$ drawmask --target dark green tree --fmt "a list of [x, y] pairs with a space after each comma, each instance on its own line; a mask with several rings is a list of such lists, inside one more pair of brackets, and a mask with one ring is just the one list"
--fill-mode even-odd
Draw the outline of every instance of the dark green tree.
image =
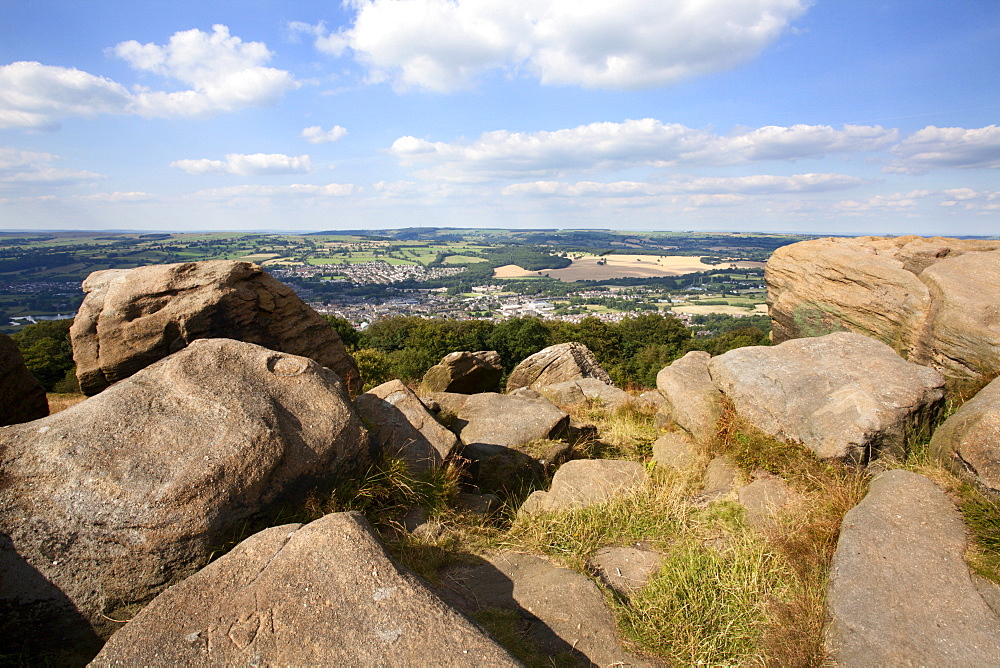
[[45, 389], [49, 392], [55, 391], [68, 392], [78, 391], [75, 375], [75, 367], [72, 356], [72, 348], [69, 337], [69, 329], [72, 324], [72, 319], [44, 321], [29, 325], [11, 337], [19, 347], [27, 367]]

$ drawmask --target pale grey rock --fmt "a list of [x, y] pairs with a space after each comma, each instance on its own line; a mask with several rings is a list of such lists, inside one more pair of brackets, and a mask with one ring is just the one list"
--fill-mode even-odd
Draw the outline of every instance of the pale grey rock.
[[970, 474], [982, 485], [996, 493], [1000, 493], [1000, 378], [993, 381], [962, 406], [934, 431], [929, 448], [930, 454], [959, 474]]
[[511, 552], [503, 552], [486, 558], [479, 566], [452, 566], [443, 574], [441, 592], [445, 600], [468, 612], [489, 608], [513, 610], [524, 619], [527, 635], [551, 657], [571, 655], [583, 665], [612, 666], [639, 666], [648, 664], [626, 652], [618, 638], [615, 619], [598, 587], [586, 576], [568, 569], [557, 567], [536, 556]]
[[891, 470], [875, 478], [865, 499], [845, 515], [833, 561], [827, 597], [829, 623], [826, 632], [826, 646], [832, 660], [840, 665], [993, 666], [1000, 655], [1000, 621], [976, 589], [964, 560], [966, 541], [963, 520], [948, 497], [929, 480], [912, 472]]
[[456, 351], [445, 356], [440, 363], [430, 368], [425, 374], [422, 380], [421, 394], [427, 394], [438, 392], [446, 392], [468, 394], [483, 392], [498, 392], [500, 388], [500, 380], [503, 373], [502, 361], [497, 351]]
[[752, 526], [761, 526], [772, 525], [775, 521], [778, 512], [796, 499], [796, 495], [782, 478], [769, 474], [758, 478], [750, 483], [737, 489], [738, 502], [745, 508], [747, 520]]
[[575, 342], [553, 345], [530, 356], [517, 365], [510, 375], [506, 386], [508, 392], [523, 387], [534, 389], [570, 380], [585, 378], [595, 378], [609, 385], [613, 385], [611, 378], [598, 362], [591, 351], [583, 344]]
[[538, 392], [563, 409], [591, 401], [604, 408], [613, 410], [621, 406], [634, 401], [633, 397], [626, 392], [614, 386], [595, 378], [581, 378], [539, 387]]
[[312, 359], [337, 373], [351, 394], [357, 394], [363, 386], [357, 367], [333, 327], [288, 288], [253, 263], [236, 261], [204, 261], [93, 272], [82, 284], [86, 295], [70, 331], [79, 382], [83, 393], [91, 395], [190, 344], [194, 339], [229, 338]]
[[712, 359], [708, 366], [713, 380], [732, 403], [737, 413], [758, 429], [783, 441], [801, 443], [823, 458], [865, 463], [882, 452], [903, 456], [908, 437], [929, 426], [940, 407], [944, 392], [944, 378], [935, 370], [903, 360], [885, 344], [859, 334], [843, 332], [817, 337], [791, 340], [776, 346], [757, 346], [735, 349]]
[[697, 460], [697, 445], [692, 437], [687, 432], [679, 431], [667, 431], [658, 438], [653, 444], [653, 458], [656, 462], [658, 467], [670, 470], [685, 470], [694, 465]]
[[440, 468], [461, 446], [456, 435], [438, 422], [416, 395], [399, 380], [391, 380], [362, 394], [354, 400], [357, 411], [379, 445], [384, 456], [398, 458], [406, 463], [411, 472], [418, 474]]
[[534, 491], [519, 509], [519, 513], [533, 513], [586, 507], [605, 502], [616, 496], [641, 490], [650, 478], [640, 462], [617, 460], [570, 460], [558, 468], [554, 476], [549, 491]]
[[588, 567], [595, 572], [601, 581], [619, 595], [626, 599], [637, 590], [645, 586], [649, 580], [661, 568], [664, 558], [662, 554], [648, 549], [631, 547], [608, 547], [597, 550], [588, 560]]
[[0, 467], [5, 479], [0, 491], [0, 529], [11, 540], [0, 548], [0, 573], [32, 571], [59, 589], [54, 592], [17, 590], [20, 585], [5, 574], [0, 585], [0, 601], [12, 612], [2, 618], [23, 636], [45, 626], [17, 622], [39, 613], [92, 625], [97, 634], [105, 637], [120, 626], [108, 619], [123, 619], [165, 587], [203, 566], [235, 533], [299, 501], [318, 484], [331, 484], [368, 466], [368, 436], [335, 373], [311, 360], [232, 340], [202, 339], [77, 405], [43, 419], [0, 429]]
[[0, 427], [7, 425], [21, 423], [45, 417], [50, 413], [45, 390], [26, 367], [20, 351], [14, 341], [4, 333], [0, 333]]
[[716, 424], [722, 412], [722, 395], [710, 377], [708, 365], [711, 357], [706, 351], [691, 351], [657, 373], [657, 388], [666, 405], [661, 410], [667, 420], [688, 433], [700, 444], [707, 444], [714, 438], [716, 431]]
[[470, 666], [519, 666], [518, 662], [475, 624], [442, 601], [424, 583], [393, 560], [360, 513], [333, 513], [306, 525], [283, 525], [258, 533], [188, 579], [168, 589], [111, 638], [92, 666], [141, 665], [151, 666], [210, 665]]
[[713, 501], [720, 499], [732, 493], [738, 481], [739, 473], [723, 456], [717, 456], [710, 461], [703, 476], [702, 490], [693, 501], [694, 505], [702, 506], [707, 505]]
[[481, 393], [469, 396], [462, 406], [452, 427], [458, 434], [464, 444], [483, 444], [498, 445], [515, 449], [532, 441], [560, 437], [565, 431], [569, 423], [569, 415], [536, 392], [526, 391], [513, 394]]

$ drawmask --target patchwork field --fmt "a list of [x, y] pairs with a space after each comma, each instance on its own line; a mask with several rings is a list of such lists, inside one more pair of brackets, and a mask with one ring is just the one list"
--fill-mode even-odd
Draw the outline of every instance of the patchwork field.
[[766, 304], [758, 304], [752, 311], [744, 307], [719, 305], [713, 306], [687, 305], [689, 306], [674, 306], [670, 309], [677, 313], [682, 313], [694, 315], [723, 314], [721, 315], [767, 315], [768, 312]]
[[[563, 269], [542, 270], [541, 274], [564, 281], [589, 280], [597, 280], [632, 277], [644, 278], [672, 276], [732, 266], [728, 264], [712, 265], [702, 263], [699, 257], [688, 256], [621, 255], [616, 254], [604, 256], [588, 256], [573, 260], [571, 265]], [[537, 276], [539, 272], [528, 271], [516, 265], [506, 265], [495, 269], [494, 276], [498, 278], [514, 278], [524, 276]], [[733, 264], [740, 268], [763, 268], [764, 262], [738, 262]]]

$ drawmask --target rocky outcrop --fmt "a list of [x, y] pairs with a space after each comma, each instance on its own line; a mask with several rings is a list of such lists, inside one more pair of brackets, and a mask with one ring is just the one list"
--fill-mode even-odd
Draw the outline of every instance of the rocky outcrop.
[[656, 379], [658, 390], [664, 400], [665, 405], [660, 411], [668, 420], [692, 436], [698, 443], [708, 444], [716, 434], [716, 424], [722, 412], [722, 395], [714, 383], [709, 373], [708, 366], [711, 354], [701, 351], [691, 351], [659, 372]]
[[33, 572], [53, 586], [53, 591], [10, 591], [11, 579], [4, 575], [0, 605], [11, 612], [3, 622], [17, 625], [17, 638], [41, 628], [33, 620], [34, 614], [56, 618], [53, 624], [89, 623], [104, 637], [120, 626], [110, 619], [125, 619], [164, 587], [198, 569], [236, 533], [259, 519], [269, 519], [284, 505], [298, 500], [318, 482], [331, 483], [368, 465], [368, 436], [347, 398], [337, 374], [311, 360], [232, 340], [204, 339], [118, 383], [101, 394], [44, 419], [0, 429], [0, 529], [11, 541], [0, 547], [0, 573]]
[[660, 568], [664, 560], [664, 555], [640, 546], [628, 546], [626, 547], [606, 547], [598, 550], [588, 558], [587, 565], [603, 583], [620, 596], [627, 599], [637, 590], [642, 588]]
[[865, 499], [845, 515], [833, 561], [827, 599], [829, 622], [826, 632], [826, 647], [833, 662], [843, 665], [875, 665], [976, 666], [993, 664], [1000, 653], [1000, 622], [976, 589], [963, 558], [966, 547], [964, 522], [947, 496], [928, 479], [908, 471], [894, 470], [875, 478]]
[[765, 274], [771, 316], [774, 322], [773, 340], [778, 343], [791, 339], [840, 331], [854, 331], [883, 341], [911, 361], [934, 366], [951, 379], [962, 380], [1000, 371], [1000, 307], [994, 297], [1000, 288], [1000, 242], [906, 236], [897, 238], [829, 238], [802, 242], [779, 248], [768, 262]]
[[309, 357], [338, 374], [352, 395], [360, 392], [362, 382], [356, 365], [333, 328], [290, 289], [250, 262], [208, 261], [101, 271], [93, 273], [83, 282], [85, 297], [70, 332], [80, 387], [89, 396], [201, 338], [227, 338], [249, 342], [282, 352]]
[[476, 352], [459, 351], [450, 353], [443, 358], [440, 363], [430, 368], [422, 378], [421, 393], [444, 392], [470, 394], [485, 392], [498, 392], [500, 388], [500, 380], [503, 373], [502, 361], [497, 351], [480, 351]]
[[549, 491], [534, 491], [519, 508], [519, 513], [534, 513], [587, 507], [608, 501], [618, 495], [637, 492], [650, 480], [642, 463], [632, 461], [599, 459], [589, 460], [580, 459], [566, 462], [555, 473]]
[[273, 665], [410, 666], [423, 665], [460, 666], [514, 666], [521, 665], [475, 624], [441, 601], [426, 585], [396, 563], [387, 553], [364, 518], [358, 513], [334, 513], [306, 525], [288, 525], [271, 528], [247, 539], [229, 553], [180, 584], [165, 591], [113, 637], [94, 661], [95, 666], [128, 665], [163, 666], [192, 665]]
[[456, 435], [439, 423], [415, 394], [399, 380], [392, 380], [362, 394], [354, 401], [358, 412], [380, 447], [382, 455], [401, 459], [406, 463], [411, 472], [417, 474], [441, 467], [461, 446]]
[[49, 411], [45, 390], [25, 366], [23, 358], [15, 342], [7, 334], [0, 333], [0, 427], [8, 425], [26, 422], [47, 416]]
[[614, 384], [605, 370], [600, 366], [593, 354], [585, 345], [577, 342], [571, 342], [550, 346], [528, 357], [518, 364], [510, 375], [506, 386], [508, 392], [524, 387], [536, 389], [561, 382], [583, 378], [595, 378], [609, 385]]
[[511, 394], [483, 393], [472, 395], [464, 402], [452, 427], [456, 430], [464, 444], [481, 443], [516, 448], [535, 440], [559, 437], [568, 428], [569, 416], [535, 391], [524, 390]]
[[971, 474], [980, 484], [1000, 494], [1000, 379], [996, 379], [963, 405], [941, 425], [935, 431], [930, 442], [930, 452], [934, 457], [960, 474]]
[[744, 508], [747, 521], [751, 526], [774, 526], [779, 512], [798, 498], [783, 479], [767, 472], [761, 471], [752, 482], [737, 489], [737, 497], [739, 502]]
[[929, 426], [940, 405], [944, 390], [944, 378], [933, 369], [908, 362], [883, 343], [856, 333], [836, 333], [820, 337], [791, 340], [776, 346], [758, 346], [735, 349], [711, 359], [708, 366], [713, 382], [732, 403], [737, 413], [759, 430], [785, 441], [802, 443], [823, 459], [838, 459], [864, 463], [879, 452], [904, 453], [907, 437]]
[[698, 454], [696, 444], [688, 433], [680, 431], [666, 431], [653, 444], [653, 459], [659, 468], [670, 470], [683, 470], [689, 468], [696, 462]]
[[564, 409], [590, 401], [606, 409], [613, 410], [628, 403], [633, 401], [633, 397], [623, 390], [595, 378], [582, 378], [539, 387], [538, 392], [547, 398], [560, 408]]
[[509, 447], [485, 443], [471, 443], [462, 450], [462, 457], [469, 462], [468, 471], [472, 481], [478, 488], [485, 492], [503, 494], [519, 493], [524, 490], [537, 488], [545, 477], [545, 468], [541, 462], [529, 455]]
[[634, 666], [646, 664], [627, 653], [619, 641], [614, 617], [598, 587], [587, 577], [569, 569], [557, 567], [536, 556], [511, 552], [503, 552], [487, 558], [478, 566], [457, 566], [449, 568], [442, 578], [442, 595], [447, 601], [468, 612], [491, 608], [512, 611], [523, 621], [524, 634], [548, 657], [560, 657], [559, 665]]

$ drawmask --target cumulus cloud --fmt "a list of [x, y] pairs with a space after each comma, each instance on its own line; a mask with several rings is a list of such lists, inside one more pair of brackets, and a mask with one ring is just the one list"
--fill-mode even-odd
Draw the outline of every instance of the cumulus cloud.
[[946, 197], [940, 202], [940, 206], [957, 208], [967, 211], [986, 213], [1000, 211], [1000, 191], [979, 191], [969, 188], [946, 189], [942, 194]]
[[330, 143], [335, 142], [347, 135], [348, 133], [346, 129], [339, 125], [335, 125], [331, 130], [325, 131], [319, 126], [313, 126], [303, 129], [300, 136], [309, 142], [315, 144]]
[[94, 182], [105, 178], [103, 175], [88, 171], [59, 168], [55, 165], [59, 160], [58, 156], [49, 153], [25, 151], [8, 147], [0, 147], [0, 187], [18, 187], [38, 185], [51, 186], [76, 185]]
[[545, 84], [576, 85], [592, 88], [633, 89], [673, 84], [694, 76], [729, 69], [750, 60], [778, 38], [807, 8], [811, 0], [676, 0], [666, 3], [651, 0], [380, 0], [352, 0], [346, 4], [357, 12], [352, 27], [332, 34], [325, 26], [296, 23], [289, 26], [295, 32], [312, 36], [318, 49], [339, 57], [349, 48], [357, 59], [368, 66], [370, 81], [392, 81], [395, 85], [444, 92], [471, 86], [479, 76], [491, 71], [514, 72], [525, 71]]
[[157, 199], [155, 195], [148, 193], [139, 191], [121, 192], [116, 191], [108, 193], [98, 193], [90, 195], [81, 196], [81, 199], [91, 201], [115, 203], [140, 202], [144, 202], [153, 201]]
[[915, 190], [904, 193], [895, 193], [875, 196], [866, 200], [848, 200], [839, 202], [834, 205], [835, 209], [843, 213], [851, 215], [858, 215], [875, 211], [905, 211], [913, 208], [923, 199], [933, 195], [933, 191], [927, 190]]
[[262, 198], [282, 197], [291, 198], [340, 197], [360, 193], [360, 188], [354, 184], [331, 183], [324, 185], [302, 184], [280, 185], [244, 185], [215, 189], [206, 189], [194, 193], [194, 197], [212, 199], [235, 199], [251, 197]]
[[760, 175], [741, 177], [710, 177], [675, 180], [665, 183], [651, 183], [631, 181], [605, 182], [582, 181], [573, 183], [554, 181], [539, 181], [515, 184], [505, 187], [501, 192], [506, 195], [574, 197], [646, 197], [694, 193], [714, 195], [784, 194], [789, 193], [820, 192], [853, 188], [863, 183], [863, 179], [839, 174], [810, 174], [788, 176]]
[[146, 117], [200, 117], [274, 103], [286, 93], [300, 86], [287, 71], [265, 67], [272, 55], [263, 43], [245, 42], [230, 34], [227, 26], [215, 25], [211, 34], [196, 29], [174, 33], [166, 45], [133, 41], [123, 42], [108, 50], [110, 54], [123, 59], [134, 69], [159, 76], [188, 87], [178, 91], [158, 91], [142, 85], [129, 90], [119, 83], [77, 69], [44, 65], [37, 62], [17, 62], [0, 67], [0, 127], [19, 127], [50, 130], [57, 128], [59, 119], [76, 116], [91, 117], [100, 114], [134, 114]]
[[605, 122], [554, 131], [515, 133], [504, 130], [486, 132], [473, 142], [434, 142], [410, 136], [399, 137], [389, 150], [405, 166], [426, 166], [426, 176], [447, 180], [464, 181], [560, 175], [572, 170], [621, 169], [643, 165], [657, 167], [732, 165], [767, 160], [789, 160], [821, 157], [830, 154], [884, 149], [899, 137], [897, 131], [876, 126], [845, 126], [839, 130], [829, 126], [796, 125], [788, 127], [770, 126], [753, 130], [741, 130], [725, 135], [647, 118], [619, 123]]
[[224, 161], [207, 159], [184, 159], [171, 162], [170, 166], [194, 175], [213, 174], [258, 175], [305, 173], [311, 170], [310, 156], [306, 155], [294, 157], [281, 154], [258, 154], [227, 154]]
[[920, 174], [939, 168], [1000, 168], [1000, 126], [991, 125], [983, 128], [969, 129], [956, 127], [946, 128], [928, 126], [912, 134], [893, 148], [890, 152], [899, 159], [885, 169], [890, 172]]

